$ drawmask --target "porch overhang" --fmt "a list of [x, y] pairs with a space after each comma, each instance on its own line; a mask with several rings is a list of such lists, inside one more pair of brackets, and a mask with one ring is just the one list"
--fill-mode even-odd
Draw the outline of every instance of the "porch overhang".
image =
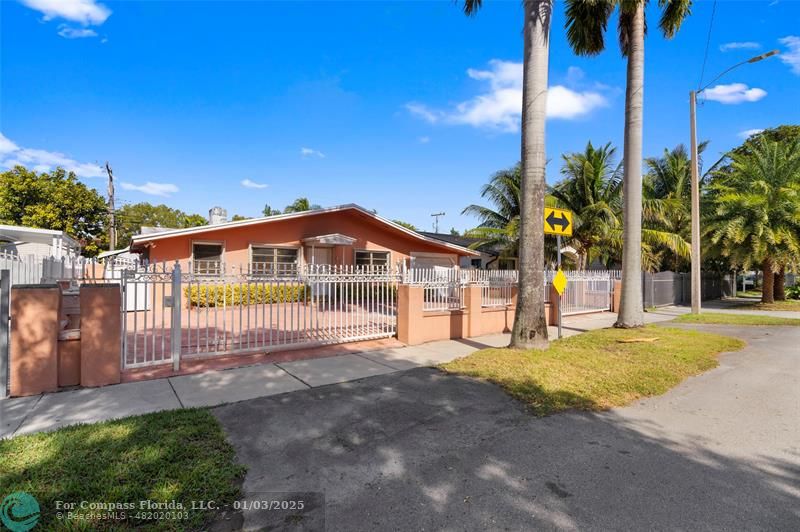
[[328, 246], [350, 246], [357, 240], [355, 238], [338, 233], [332, 233], [334, 234], [321, 235], [302, 239], [302, 242], [307, 245]]

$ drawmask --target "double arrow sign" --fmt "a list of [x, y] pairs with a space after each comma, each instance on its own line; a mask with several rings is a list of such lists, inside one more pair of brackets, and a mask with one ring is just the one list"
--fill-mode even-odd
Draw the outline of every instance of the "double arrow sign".
[[572, 227], [573, 213], [567, 210], [545, 207], [544, 212], [544, 230], [545, 234], [551, 234], [565, 236], [572, 236]]

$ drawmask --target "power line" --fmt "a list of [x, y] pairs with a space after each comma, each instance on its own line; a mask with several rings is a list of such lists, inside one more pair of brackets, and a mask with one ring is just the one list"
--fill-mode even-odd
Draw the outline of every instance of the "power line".
[[698, 85], [698, 89], [702, 87], [704, 75], [710, 47], [710, 43], [712, 32], [716, 8], [717, 2], [718, 1], [714, 0], [710, 22], [707, 37], [703, 61], [701, 70], [700, 79]]

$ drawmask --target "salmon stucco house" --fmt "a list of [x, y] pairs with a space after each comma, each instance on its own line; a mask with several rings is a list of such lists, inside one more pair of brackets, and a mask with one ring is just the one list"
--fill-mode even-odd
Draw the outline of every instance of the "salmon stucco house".
[[226, 222], [222, 209], [211, 209], [210, 225], [181, 229], [166, 230], [136, 235], [132, 239], [131, 250], [151, 262], [180, 262], [183, 270], [199, 275], [217, 275], [239, 271], [257, 275], [292, 274], [305, 264], [328, 265], [350, 265], [376, 267], [396, 267], [400, 265], [419, 267], [450, 266], [458, 265], [462, 257], [479, 256], [476, 251], [420, 234], [383, 218], [355, 204], [230, 222]]

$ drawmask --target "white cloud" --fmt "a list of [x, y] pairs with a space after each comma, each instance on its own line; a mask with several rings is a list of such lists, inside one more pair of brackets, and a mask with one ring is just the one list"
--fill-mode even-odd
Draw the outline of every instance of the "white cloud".
[[426, 144], [430, 142], [430, 137], [426, 136], [422, 136], [418, 138], [418, 142], [422, 144]]
[[155, 183], [149, 181], [142, 185], [137, 185], [126, 182], [121, 182], [121, 187], [126, 190], [132, 190], [141, 192], [145, 194], [164, 197], [169, 197], [170, 195], [179, 191], [179, 189], [176, 185], [168, 183]]
[[246, 188], [255, 189], [263, 189], [268, 187], [270, 185], [254, 182], [248, 178], [241, 181], [240, 185]]
[[57, 18], [61, 18], [82, 24], [86, 26], [103, 24], [107, 18], [111, 15], [111, 10], [104, 5], [99, 3], [94, 0], [21, 0], [23, 4], [37, 11], [41, 12], [44, 16], [44, 20], [48, 21]]
[[778, 57], [786, 64], [790, 66], [791, 71], [796, 74], [800, 75], [800, 36], [788, 36], [778, 39], [780, 43], [786, 46], [787, 50], [782, 52]]
[[91, 29], [87, 29], [73, 28], [66, 25], [60, 25], [59, 28], [58, 35], [68, 39], [72, 39], [94, 37], [98, 35], [95, 31]]
[[[430, 123], [444, 123], [470, 125], [476, 127], [487, 127], [515, 133], [519, 129], [522, 101], [522, 63], [498, 60], [490, 60], [488, 70], [468, 69], [467, 73], [472, 79], [489, 82], [489, 91], [479, 94], [471, 99], [457, 104], [449, 110], [433, 109], [419, 102], [406, 103], [406, 109], [412, 114]], [[562, 85], [556, 85], [549, 87], [547, 101], [547, 118], [568, 120], [585, 116], [597, 108], [608, 105], [606, 98], [600, 92], [575, 90]], [[574, 83], [583, 79], [583, 71], [576, 67], [570, 67], [566, 77]]]
[[764, 90], [759, 88], [749, 88], [746, 84], [740, 83], [735, 83], [726, 85], [717, 85], [703, 92], [708, 100], [717, 101], [724, 104], [738, 104], [744, 102], [755, 102], [765, 97], [768, 93]]
[[746, 139], [753, 135], [760, 133], [765, 130], [764, 129], [760, 129], [756, 128], [757, 129], [752, 129], [744, 130], [738, 133], [738, 136], [743, 139]]
[[305, 147], [301, 147], [300, 153], [302, 157], [310, 157], [325, 158], [325, 154], [317, 150], [311, 148]]
[[69, 172], [73, 172], [80, 177], [87, 178], [105, 176], [104, 170], [98, 165], [93, 163], [80, 163], [62, 153], [30, 148], [22, 148], [0, 133], [0, 168], [11, 168], [17, 165], [21, 165], [43, 173], [60, 166]]
[[720, 51], [725, 52], [733, 50], [755, 50], [761, 48], [761, 44], [756, 42], [745, 41], [747, 42], [734, 42], [724, 43], [719, 47]]

